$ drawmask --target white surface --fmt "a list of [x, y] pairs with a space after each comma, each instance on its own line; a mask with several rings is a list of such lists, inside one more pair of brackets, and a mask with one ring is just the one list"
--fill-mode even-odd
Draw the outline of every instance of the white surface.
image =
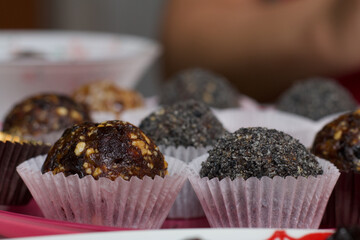
[[[26, 31], [0, 31], [0, 79], [1, 83], [0, 94], [0, 118], [4, 116], [14, 103], [30, 95], [43, 92], [56, 92], [70, 94], [77, 87], [87, 82], [105, 79], [114, 80], [120, 86], [126, 88], [133, 88], [144, 71], [160, 53], [160, 47], [156, 42], [143, 38], [127, 35], [102, 34], [98, 33], [53, 31], [36, 32]], [[40, 58], [17, 58], [19, 52], [35, 52]]]
[[[273, 229], [241, 229], [193, 229], [171, 230], [136, 231], [122, 231], [116, 232], [94, 233], [63, 235], [26, 238], [27, 240], [38, 239], [61, 240], [66, 239], [81, 240], [95, 240], [104, 239], [113, 240], [123, 239], [130, 240], [135, 239], [158, 240], [187, 240], [198, 238], [198, 239], [215, 240], [223, 239], [230, 240], [237, 240], [241, 239], [252, 240], [264, 240], [271, 237], [275, 230]], [[289, 229], [285, 231], [290, 237], [298, 238], [310, 233], [321, 232], [329, 232], [329, 230], [301, 230]], [[17, 238], [20, 239], [25, 239], [23, 238]]]

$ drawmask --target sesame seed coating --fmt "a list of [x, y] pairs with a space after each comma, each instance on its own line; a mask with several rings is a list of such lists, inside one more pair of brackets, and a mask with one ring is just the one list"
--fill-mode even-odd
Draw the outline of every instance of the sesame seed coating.
[[319, 78], [317, 79], [310, 79], [306, 81], [299, 82], [289, 89], [282, 95], [277, 103], [277, 108], [283, 111], [290, 112], [316, 120], [326, 116], [340, 112], [351, 110], [355, 110], [357, 106], [357, 102], [349, 92], [343, 87], [331, 79], [325, 79]]
[[341, 115], [341, 116], [325, 125], [317, 134], [312, 147], [312, 151], [315, 155], [328, 160], [335, 164], [341, 171], [349, 171], [351, 170], [359, 172], [360, 170], [360, 110], [352, 112]]
[[168, 82], [164, 84], [160, 94], [160, 103], [164, 105], [170, 105], [175, 103], [192, 99], [203, 102], [208, 105], [215, 108], [225, 108], [238, 107], [238, 94], [237, 92], [224, 77], [217, 75], [209, 71], [202, 69], [196, 68], [182, 71], [169, 80]]
[[77, 103], [73, 100], [65, 95], [53, 94], [39, 94], [25, 99], [19, 103], [15, 105], [7, 115], [4, 122], [3, 129], [4, 132], [16, 135], [22, 136], [26, 135], [37, 136], [55, 131], [58, 131], [69, 127], [75, 124], [90, 120], [87, 109], [84, 105]]
[[289, 135], [277, 130], [258, 127], [254, 128], [241, 128], [235, 132], [228, 134], [219, 140], [212, 150], [210, 150], [208, 159], [203, 163], [200, 172], [200, 177], [217, 178], [222, 179], [228, 177], [233, 180], [238, 177], [245, 179], [252, 177], [260, 178], [266, 176], [271, 178], [277, 176], [283, 177], [290, 176], [297, 177], [302, 176], [304, 177], [322, 174], [322, 170], [315, 158], [300, 142]]
[[181, 146], [204, 147], [213, 145], [217, 139], [225, 134], [226, 132], [222, 125], [209, 108], [209, 107], [202, 103], [192, 100], [178, 103], [169, 106], [165, 106], [159, 109], [142, 120], [139, 127], [151, 138], [155, 141], [157, 145], [174, 146]]
[[78, 174], [80, 178], [91, 174], [96, 180], [100, 177], [105, 177], [113, 180], [120, 177], [128, 181], [132, 176], [136, 176], [142, 179], [145, 175], [153, 178], [157, 175], [164, 177], [167, 173], [167, 164], [157, 146], [138, 128], [130, 123], [115, 120], [101, 123], [83, 123], [67, 129], [59, 140], [52, 147], [42, 167], [42, 173], [51, 171], [55, 174], [62, 172], [66, 175]]

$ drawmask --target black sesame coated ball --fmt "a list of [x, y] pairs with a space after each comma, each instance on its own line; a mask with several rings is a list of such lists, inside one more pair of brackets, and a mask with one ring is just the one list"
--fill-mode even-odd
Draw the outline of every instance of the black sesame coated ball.
[[165, 106], [154, 112], [144, 119], [142, 121], [139, 126], [142, 131], [155, 141], [157, 145], [173, 146], [198, 147], [204, 147], [213, 145], [217, 139], [224, 135], [226, 131], [222, 125], [209, 108], [209, 107], [202, 103], [192, 100], [178, 103], [169, 106]]
[[225, 78], [204, 69], [195, 68], [182, 71], [169, 80], [163, 87], [160, 94], [160, 103], [163, 105], [170, 105], [174, 103], [191, 99], [203, 102], [212, 107], [217, 108], [225, 108], [238, 107], [238, 93]]
[[277, 108], [280, 110], [293, 113], [316, 120], [329, 115], [350, 110], [356, 109], [357, 103], [351, 94], [343, 87], [334, 81], [334, 80], [322, 78], [318, 78], [316, 79], [311, 79], [297, 83], [283, 94], [280, 98], [277, 104]]
[[300, 142], [289, 135], [277, 130], [258, 127], [254, 128], [241, 128], [233, 133], [228, 134], [219, 140], [213, 149], [209, 151], [209, 157], [202, 165], [200, 172], [200, 177], [217, 178], [222, 179], [228, 177], [233, 180], [238, 177], [245, 179], [252, 177], [260, 178], [266, 176], [271, 178], [277, 176], [283, 177], [290, 176], [297, 177], [302, 176], [304, 177], [322, 174], [322, 170], [315, 158]]

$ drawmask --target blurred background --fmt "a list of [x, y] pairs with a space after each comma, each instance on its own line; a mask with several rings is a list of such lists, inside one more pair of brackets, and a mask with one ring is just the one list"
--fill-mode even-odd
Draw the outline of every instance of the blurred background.
[[[12, 0], [10, 1], [0, 1], [0, 29], [45, 29], [76, 30], [130, 34], [158, 40], [159, 32], [159, 26], [162, 16], [162, 10], [166, 0], [153, 0], [149, 1], [133, 0], [104, 0], [100, 1], [94, 0], [25, 0]], [[146, 72], [136, 88], [146, 96], [150, 96], [156, 94], [158, 90], [156, 86], [161, 74], [158, 59]]]

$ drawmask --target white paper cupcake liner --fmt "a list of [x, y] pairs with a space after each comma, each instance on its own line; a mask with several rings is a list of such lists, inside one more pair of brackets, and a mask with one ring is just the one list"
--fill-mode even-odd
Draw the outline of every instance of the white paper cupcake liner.
[[264, 228], [318, 228], [324, 212], [329, 197], [340, 174], [337, 168], [329, 162], [321, 159], [317, 159], [324, 172], [323, 174], [316, 177], [311, 176], [307, 178], [303, 177], [293, 178], [295, 177], [276, 177], [272, 178], [264, 177], [260, 179], [253, 177], [246, 180], [239, 178], [232, 181], [229, 177], [220, 181], [216, 178], [210, 180], [206, 177], [200, 179], [199, 172], [201, 168], [201, 163], [207, 159], [208, 153], [194, 160], [190, 165], [190, 174], [189, 179], [202, 205], [207, 218], [211, 227], [241, 227]]
[[243, 109], [240, 108], [236, 109], [214, 110], [215, 115], [227, 130], [233, 132], [243, 127], [265, 127], [282, 131], [292, 136], [297, 139], [303, 144], [307, 147], [311, 146], [315, 136], [318, 129], [316, 122], [306, 118], [292, 114], [284, 112], [279, 111], [274, 109], [270, 109], [260, 110], [262, 109], [255, 110]]
[[50, 172], [41, 175], [41, 168], [46, 156], [39, 157], [30, 159], [17, 167], [18, 172], [28, 187], [32, 195], [46, 218], [81, 223], [131, 228], [149, 229], [160, 228], [168, 213], [177, 195], [186, 179], [188, 174], [188, 170], [185, 164], [181, 161], [170, 157], [165, 157], [168, 164], [168, 170], [169, 174], [163, 178], [158, 176], [153, 179], [146, 176], [142, 180], [136, 177], [132, 177], [129, 182], [118, 177], [114, 182], [104, 177], [96, 181], [91, 175], [80, 179], [77, 174], [66, 177], [62, 173], [54, 175]]
[[[168, 215], [168, 218], [180, 218], [185, 219], [201, 217], [205, 216], [204, 212], [200, 203], [189, 181], [187, 179], [184, 185], [177, 197]], [[207, 151], [211, 149], [211, 147], [201, 148], [187, 147], [172, 147], [174, 146], [167, 147], [160, 145], [159, 148], [162, 153], [167, 156], [171, 156], [175, 158], [183, 161], [187, 164], [196, 158], [207, 153]]]

